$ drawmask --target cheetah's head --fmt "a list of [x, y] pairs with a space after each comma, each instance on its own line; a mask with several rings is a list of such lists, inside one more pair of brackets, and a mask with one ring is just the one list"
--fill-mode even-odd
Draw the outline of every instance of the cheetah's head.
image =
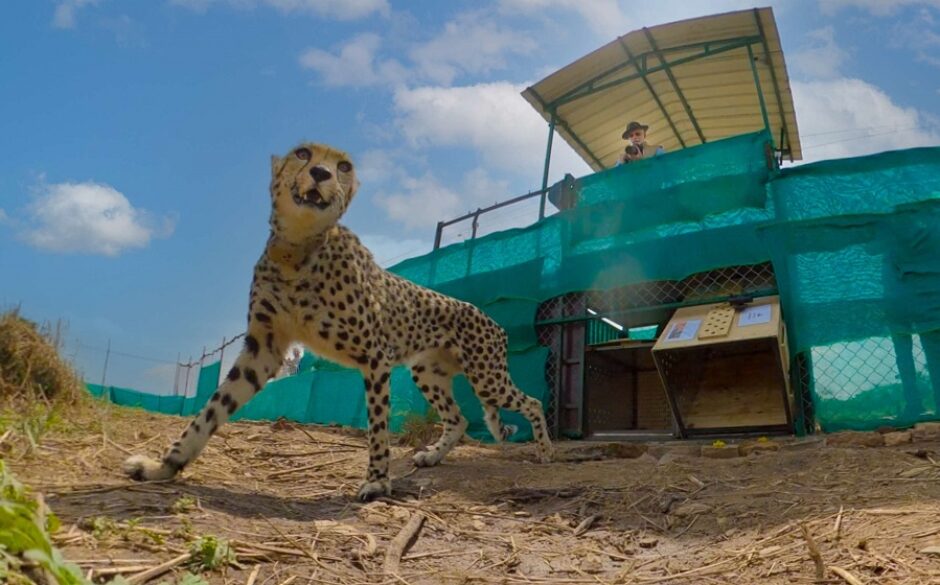
[[347, 154], [323, 144], [304, 143], [294, 148], [283, 158], [272, 156], [271, 162], [272, 170], [271, 194], [273, 207], [271, 218], [272, 229], [280, 236], [290, 241], [299, 242], [324, 232], [336, 223], [345, 211], [356, 193], [359, 185], [354, 168]]

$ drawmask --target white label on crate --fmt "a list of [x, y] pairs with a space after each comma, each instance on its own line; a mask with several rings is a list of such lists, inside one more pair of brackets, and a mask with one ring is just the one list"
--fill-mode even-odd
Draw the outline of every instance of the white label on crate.
[[746, 307], [740, 314], [738, 326], [741, 327], [769, 323], [771, 319], [772, 312], [772, 305], [763, 305], [759, 306]]
[[702, 321], [701, 319], [695, 319], [693, 320], [684, 320], [674, 322], [666, 335], [665, 342], [685, 341], [690, 340], [695, 338]]

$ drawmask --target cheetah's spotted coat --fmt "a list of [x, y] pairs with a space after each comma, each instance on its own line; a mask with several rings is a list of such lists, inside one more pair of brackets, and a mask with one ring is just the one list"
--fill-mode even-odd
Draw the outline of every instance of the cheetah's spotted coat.
[[445, 428], [439, 440], [414, 456], [416, 466], [434, 466], [453, 448], [468, 427], [452, 396], [451, 383], [454, 374], [464, 372], [484, 406], [486, 425], [497, 440], [506, 438], [508, 431], [499, 422], [500, 407], [522, 412], [532, 424], [541, 461], [550, 461], [552, 449], [540, 403], [522, 393], [510, 380], [507, 368], [507, 339], [503, 330], [474, 306], [420, 287], [380, 268], [354, 234], [337, 223], [356, 193], [358, 182], [348, 155], [325, 145], [305, 144], [294, 149], [284, 158], [272, 157], [270, 237], [254, 271], [244, 348], [218, 391], [159, 462], [137, 455], [125, 461], [125, 471], [136, 480], [169, 479], [198, 456], [210, 437], [276, 373], [286, 349], [292, 342], [302, 342], [319, 356], [359, 369], [364, 376], [369, 424], [369, 461], [366, 481], [358, 493], [362, 500], [390, 494], [388, 430], [390, 372], [395, 363], [410, 365], [414, 381], [439, 414]]

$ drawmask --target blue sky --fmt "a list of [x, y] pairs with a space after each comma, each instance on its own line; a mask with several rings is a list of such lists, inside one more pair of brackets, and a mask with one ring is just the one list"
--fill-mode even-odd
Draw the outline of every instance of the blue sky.
[[[324, 141], [348, 150], [358, 162], [363, 187], [344, 223], [357, 231], [385, 266], [429, 250], [436, 221], [540, 186], [547, 126], [518, 94], [527, 85], [629, 30], [700, 15], [772, 4], [788, 64], [806, 160], [816, 160], [940, 143], [940, 0], [795, 0], [755, 3], [727, 0], [708, 2], [591, 0], [393, 1], [388, 0], [15, 0], [4, 3], [0, 29], [0, 308], [20, 306], [24, 315], [38, 321], [66, 321], [66, 350], [89, 380], [100, 381], [106, 344], [112, 344], [107, 383], [161, 392], [171, 390], [177, 354], [186, 359], [242, 331], [250, 274], [268, 233], [268, 157], [302, 140]], [[552, 177], [589, 170], [561, 140], [556, 140]], [[488, 231], [533, 220], [532, 207], [507, 211], [484, 226]], [[464, 237], [458, 228], [447, 233], [445, 242]]]

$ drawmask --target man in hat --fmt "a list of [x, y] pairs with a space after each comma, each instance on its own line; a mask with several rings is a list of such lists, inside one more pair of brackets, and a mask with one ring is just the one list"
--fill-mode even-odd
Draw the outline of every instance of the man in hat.
[[664, 154], [665, 152], [662, 146], [648, 144], [646, 140], [646, 134], [649, 127], [636, 121], [631, 121], [627, 126], [622, 136], [623, 139], [629, 141], [624, 151], [618, 159], [617, 165]]

